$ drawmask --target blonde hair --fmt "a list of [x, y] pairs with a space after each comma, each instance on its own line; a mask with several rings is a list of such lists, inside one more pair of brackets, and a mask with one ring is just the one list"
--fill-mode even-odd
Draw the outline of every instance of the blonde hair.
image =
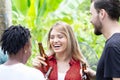
[[69, 52], [71, 56], [72, 54], [72, 58], [76, 60], [78, 60], [83, 63], [86, 63], [86, 61], [82, 53], [81, 53], [79, 45], [76, 38], [75, 37], [74, 33], [71, 27], [71, 26], [64, 22], [58, 21], [60, 22], [55, 23], [50, 30], [48, 34], [48, 42], [47, 40], [48, 44], [48, 47], [51, 51], [52, 49], [50, 45], [50, 36], [51, 32], [53, 29], [54, 28], [58, 29], [59, 31], [65, 35], [68, 41], [67, 50], [68, 54]]

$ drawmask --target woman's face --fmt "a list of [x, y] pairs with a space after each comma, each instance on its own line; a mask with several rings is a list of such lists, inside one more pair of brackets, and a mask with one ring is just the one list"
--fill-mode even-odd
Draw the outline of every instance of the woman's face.
[[60, 32], [56, 29], [55, 28], [51, 31], [50, 36], [50, 44], [52, 48], [52, 50], [56, 53], [64, 53], [66, 51], [67, 47], [67, 39], [65, 35], [66, 34], [64, 34]]

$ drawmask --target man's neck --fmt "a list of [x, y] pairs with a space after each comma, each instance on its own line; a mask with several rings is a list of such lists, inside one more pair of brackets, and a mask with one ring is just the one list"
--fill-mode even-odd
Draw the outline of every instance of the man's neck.
[[22, 53], [19, 53], [15, 54], [9, 55], [9, 57], [7, 61], [4, 63], [7, 65], [11, 65], [19, 63], [21, 63], [25, 64], [25, 61], [24, 61]]
[[118, 22], [117, 21], [113, 21], [111, 22], [110, 22], [104, 25], [104, 29], [102, 31], [103, 34], [106, 39], [108, 39], [115, 33], [120, 33], [120, 26]]
[[20, 63], [23, 63], [15, 59], [9, 59], [3, 64], [6, 65], [12, 65]]

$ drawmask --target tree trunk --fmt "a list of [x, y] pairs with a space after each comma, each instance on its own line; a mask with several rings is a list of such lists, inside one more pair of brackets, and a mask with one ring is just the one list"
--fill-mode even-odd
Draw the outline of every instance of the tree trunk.
[[9, 26], [11, 25], [12, 17], [12, 11], [11, 0], [0, 0], [0, 40], [1, 38], [1, 34], [3, 33], [4, 29], [5, 29]]

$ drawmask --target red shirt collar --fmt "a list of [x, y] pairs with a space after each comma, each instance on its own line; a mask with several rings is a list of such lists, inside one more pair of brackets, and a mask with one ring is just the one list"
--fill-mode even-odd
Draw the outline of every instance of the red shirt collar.
[[[69, 63], [70, 65], [71, 66], [76, 63], [78, 63], [78, 61], [73, 58], [72, 57]], [[48, 59], [49, 61], [54, 60], [56, 61], [55, 55], [52, 55], [48, 57]]]

